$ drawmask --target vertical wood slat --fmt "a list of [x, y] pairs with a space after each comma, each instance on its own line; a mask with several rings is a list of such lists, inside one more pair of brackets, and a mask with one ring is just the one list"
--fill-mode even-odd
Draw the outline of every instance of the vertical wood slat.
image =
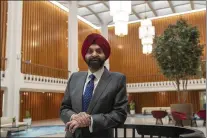
[[[50, 48], [48, 46], [49, 42], [48, 33], [48, 29], [47, 22], [45, 22], [44, 18], [44, 17], [40, 15], [42, 17], [41, 19], [41, 23], [43, 26], [44, 27], [40, 30], [42, 30], [40, 34], [42, 35], [42, 38], [43, 46], [47, 48], [45, 49], [49, 49], [48, 50], [46, 54], [48, 55], [50, 52]], [[42, 5], [41, 10], [44, 12], [40, 12], [44, 15], [46, 15], [48, 9], [44, 8], [44, 5]], [[50, 61], [48, 61], [48, 57], [46, 56], [45, 58], [46, 60], [47, 65], [52, 66], [50, 63]], [[43, 59], [44, 58], [43, 55], [42, 51], [39, 51], [40, 57], [41, 58]], [[49, 70], [46, 70], [46, 74], [50, 77], [52, 77], [51, 74], [49, 76], [48, 72], [49, 74]], [[44, 71], [42, 70], [41, 69], [40, 74], [44, 74]], [[38, 63], [40, 64], [44, 64], [40, 61]], [[46, 20], [49, 20], [46, 18], [49, 18], [47, 17], [49, 16], [45, 17]]]
[[1, 58], [0, 61], [1, 59], [0, 64], [1, 62], [0, 67], [0, 68], [3, 72], [6, 68], [6, 58], [5, 60], [6, 56], [6, 36], [7, 32], [6, 34], [7, 30], [7, 17], [8, 5], [8, 1], [0, 1], [0, 12], [1, 10], [0, 17], [0, 41], [1, 39], [0, 44], [0, 50], [1, 54], [0, 52], [1, 57], [0, 58]]
[[[177, 96], [177, 92], [149, 92], [145, 93], [130, 93], [129, 96], [131, 100], [135, 101], [136, 105], [136, 113], [141, 113], [142, 109], [142, 107], [170, 107], [170, 104], [173, 104], [178, 103]], [[200, 102], [199, 91], [189, 91], [188, 93], [188, 97], [186, 103], [192, 103], [193, 107], [193, 111], [196, 112], [200, 110]]]
[[[53, 43], [51, 43], [52, 42], [51, 35], [49, 35], [49, 34], [51, 34], [52, 31], [51, 31], [52, 30], [52, 27], [48, 28], [48, 32], [49, 32], [48, 37], [49, 37], [49, 43], [48, 43], [49, 45], [48, 45], [48, 48], [50, 46], [51, 47], [52, 46], [52, 49], [51, 49], [53, 54], [54, 53], [54, 46], [53, 46]], [[51, 60], [51, 66], [54, 66], [54, 56], [52, 57], [52, 60]], [[52, 20], [50, 21], [50, 17], [51, 17], [51, 15], [50, 16], [49, 15], [47, 20], [49, 21], [52, 22]], [[54, 77], [53, 70], [50, 71], [52, 72], [52, 77]], [[52, 23], [51, 24], [52, 25]], [[48, 10], [49, 10], [49, 9]], [[49, 11], [48, 12], [49, 12]]]
[[[113, 71], [120, 72], [126, 75], [128, 84], [129, 83], [144, 82], [163, 81], [167, 80], [159, 71], [157, 64], [155, 60], [152, 55], [153, 54], [148, 55], [144, 55], [142, 52], [141, 40], [139, 39], [138, 32], [140, 24], [141, 23], [133, 23], [128, 25], [128, 35], [123, 37], [121, 37], [115, 36], [114, 29], [114, 27], [110, 27], [108, 30], [109, 34], [109, 41], [111, 48], [112, 53], [110, 57], [110, 70]], [[157, 19], [152, 20], [153, 26], [155, 26], [156, 34], [157, 35], [158, 35], [162, 34], [169, 24], [175, 24], [177, 20], [181, 17], [187, 20], [189, 24], [193, 26], [197, 26], [201, 35], [200, 36], [200, 40], [201, 44], [205, 44], [206, 42], [205, 32], [206, 28], [206, 11], [201, 11], [199, 12], [191, 13], [178, 16], [174, 16]], [[204, 48], [203, 56], [202, 60], [206, 58], [206, 51], [205, 53], [206, 48]], [[119, 47], [121, 44], [122, 48]], [[118, 53], [122, 53], [120, 54], [118, 56]]]

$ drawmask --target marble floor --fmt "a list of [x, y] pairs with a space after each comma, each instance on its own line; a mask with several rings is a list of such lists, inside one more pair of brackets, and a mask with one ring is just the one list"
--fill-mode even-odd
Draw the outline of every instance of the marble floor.
[[[155, 119], [151, 117], [128, 117], [126, 121], [127, 124], [153, 124], [154, 126], [155, 122]], [[35, 121], [32, 122], [32, 126], [42, 126], [59, 125], [64, 125], [64, 123], [59, 119], [51, 119], [51, 120]], [[206, 127], [203, 127], [202, 124], [204, 122], [200, 121], [197, 121], [197, 123], [198, 127], [194, 127], [186, 126], [184, 127], [188, 127], [192, 129], [197, 129], [202, 131], [203, 133], [204, 131], [205, 136], [207, 136], [206, 133]], [[50, 135], [46, 135], [40, 137], [64, 137], [65, 135], [65, 133], [58, 133], [60, 134]], [[164, 118], [163, 120], [163, 124], [166, 125], [173, 125], [174, 127], [174, 124], [168, 124], [168, 118]], [[123, 130], [121, 129], [117, 130], [119, 131], [118, 135], [119, 137], [123, 137]], [[130, 134], [132, 134], [131, 130], [127, 130], [127, 137], [131, 137], [132, 135]], [[139, 135], [137, 134], [134, 136], [139, 137]]]

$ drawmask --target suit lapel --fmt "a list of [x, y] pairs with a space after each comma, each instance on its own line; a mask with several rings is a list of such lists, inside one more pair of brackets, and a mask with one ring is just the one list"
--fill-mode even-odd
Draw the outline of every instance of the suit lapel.
[[110, 81], [111, 77], [110, 76], [110, 72], [106, 69], [105, 69], [101, 78], [99, 81], [99, 82], [96, 88], [93, 96], [89, 105], [88, 110], [88, 112], [90, 115], [94, 107], [98, 101], [98, 99], [99, 99], [101, 95], [104, 91], [106, 87]]
[[87, 73], [86, 71], [82, 77], [81, 76], [77, 83], [78, 87], [77, 86], [76, 90], [75, 94], [76, 92], [74, 99], [77, 99], [78, 102], [75, 102], [78, 104], [76, 105], [79, 112], [82, 112], [82, 96], [84, 88], [85, 82], [87, 77]]

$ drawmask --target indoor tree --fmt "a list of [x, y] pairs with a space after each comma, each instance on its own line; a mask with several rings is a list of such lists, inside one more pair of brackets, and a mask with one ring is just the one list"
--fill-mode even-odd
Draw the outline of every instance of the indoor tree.
[[201, 59], [203, 49], [203, 45], [200, 44], [199, 38], [200, 34], [196, 26], [193, 26], [187, 23], [187, 21], [181, 18], [175, 23], [177, 24], [170, 24], [163, 34], [155, 37], [155, 47], [153, 50], [153, 55], [156, 60], [161, 72], [164, 76], [170, 80], [174, 80], [173, 81], [176, 87], [178, 94], [178, 102], [181, 103], [186, 101], [186, 98], [184, 96], [183, 92], [187, 92], [187, 88], [188, 80], [194, 76], [198, 75], [200, 71]]

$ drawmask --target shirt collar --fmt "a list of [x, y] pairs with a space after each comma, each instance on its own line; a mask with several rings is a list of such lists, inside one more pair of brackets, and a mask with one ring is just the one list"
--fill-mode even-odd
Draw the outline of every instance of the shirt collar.
[[97, 71], [93, 73], [89, 70], [88, 71], [88, 76], [86, 77], [89, 77], [92, 73], [96, 78], [95, 79], [99, 80], [101, 77], [104, 71], [104, 65], [102, 68]]

